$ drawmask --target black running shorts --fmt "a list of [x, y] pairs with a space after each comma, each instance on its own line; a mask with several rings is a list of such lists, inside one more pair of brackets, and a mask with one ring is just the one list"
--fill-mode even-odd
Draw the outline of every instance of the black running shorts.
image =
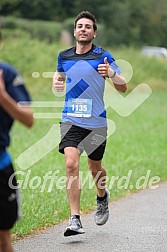
[[103, 157], [106, 145], [107, 131], [107, 127], [98, 128], [92, 129], [83, 128], [72, 124], [70, 123], [62, 122], [64, 123], [60, 123], [61, 139], [61, 141], [59, 145], [59, 152], [63, 154], [64, 154], [64, 148], [67, 147], [77, 147], [81, 155], [83, 151], [85, 151], [90, 159], [95, 160], [97, 161], [102, 159]]
[[[14, 188], [18, 187], [17, 186], [17, 183], [12, 164], [11, 165], [2, 170], [0, 170], [0, 230], [7, 230], [12, 228], [19, 216], [18, 195], [18, 190]], [[10, 187], [9, 183], [11, 177], [11, 185]]]

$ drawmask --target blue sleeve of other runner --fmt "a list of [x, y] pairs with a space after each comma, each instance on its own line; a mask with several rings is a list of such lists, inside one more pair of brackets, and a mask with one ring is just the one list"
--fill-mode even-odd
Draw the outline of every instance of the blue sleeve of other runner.
[[9, 64], [4, 62], [0, 62], [0, 67], [3, 71], [3, 75], [5, 83], [5, 86], [8, 93], [16, 102], [23, 101], [30, 102], [31, 100], [30, 96], [25, 86], [24, 80], [23, 79], [17, 71], [13, 66]]
[[58, 56], [58, 62], [57, 71], [60, 72], [64, 72], [64, 70], [62, 64], [62, 60], [60, 54]]

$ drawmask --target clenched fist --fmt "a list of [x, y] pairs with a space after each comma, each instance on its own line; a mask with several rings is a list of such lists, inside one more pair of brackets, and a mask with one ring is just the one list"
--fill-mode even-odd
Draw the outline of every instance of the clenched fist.
[[54, 89], [58, 92], [63, 92], [64, 91], [64, 87], [65, 85], [64, 84], [65, 80], [65, 76], [56, 72], [53, 77], [53, 89]]

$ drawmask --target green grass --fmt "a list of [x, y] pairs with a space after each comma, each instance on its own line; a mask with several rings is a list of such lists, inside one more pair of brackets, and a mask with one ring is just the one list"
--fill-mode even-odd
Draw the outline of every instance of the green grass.
[[[152, 95], [135, 111], [129, 117], [122, 117], [112, 110], [108, 108], [108, 117], [116, 123], [116, 131], [108, 140], [103, 162], [103, 166], [106, 168], [108, 177], [117, 176], [127, 176], [129, 170], [133, 170], [127, 190], [123, 186], [123, 181], [121, 190], [116, 180], [110, 189], [112, 201], [132, 192], [137, 191], [136, 183], [141, 176], [145, 176], [150, 169], [149, 181], [153, 176], [159, 176], [161, 181], [167, 180], [167, 171], [166, 167], [167, 159], [166, 147], [167, 137], [167, 119], [166, 121], [167, 109], [166, 91], [167, 89], [166, 82], [167, 62], [143, 58], [140, 54], [139, 50], [131, 48], [124, 48], [120, 49], [110, 48], [116, 59], [122, 58], [130, 62], [134, 69], [134, 74], [132, 79], [129, 84], [129, 92], [140, 83], [145, 83], [149, 84], [153, 91]], [[59, 190], [55, 182], [51, 191], [48, 193], [49, 181], [47, 183], [44, 191], [41, 193], [41, 184], [37, 189], [31, 190], [31, 186], [34, 176], [38, 176], [38, 180], [44, 181], [43, 177], [48, 172], [59, 171], [58, 178], [65, 176], [64, 159], [63, 155], [58, 153], [57, 147], [49, 153], [27, 170], [21, 170], [15, 162], [18, 156], [25, 150], [30, 147], [47, 134], [47, 133], [53, 125], [58, 123], [59, 119], [36, 119], [35, 126], [31, 129], [27, 129], [16, 122], [11, 133], [12, 140], [10, 150], [16, 170], [23, 173], [18, 175], [18, 179], [22, 185], [21, 190], [22, 198], [21, 202], [22, 218], [13, 229], [13, 234], [17, 237], [21, 237], [62, 221], [69, 217], [69, 208], [65, 188]], [[13, 64], [18, 69], [25, 79], [34, 101], [56, 101], [56, 98], [51, 91], [51, 79], [45, 79], [41, 77], [37, 79], [31, 77], [32, 72], [39, 72], [40, 74], [47, 71], [52, 72], [56, 66], [56, 60], [58, 52], [62, 49], [60, 45], [29, 39], [29, 35], [25, 34], [18, 38], [16, 35], [9, 40], [5, 40], [1, 51], [0, 58]], [[81, 212], [85, 213], [95, 208], [95, 197], [96, 199], [95, 187], [90, 191], [88, 182], [83, 186], [81, 198]], [[85, 177], [87, 176], [87, 158], [82, 156], [80, 165]], [[44, 112], [42, 108], [35, 108], [33, 112]], [[55, 108], [47, 108], [46, 111], [51, 112], [55, 112]], [[128, 188], [133, 184], [133, 189]], [[41, 150], [45, 147], [41, 145]], [[36, 179], [33, 185], [37, 183]], [[33, 155], [37, 155], [36, 151]]]

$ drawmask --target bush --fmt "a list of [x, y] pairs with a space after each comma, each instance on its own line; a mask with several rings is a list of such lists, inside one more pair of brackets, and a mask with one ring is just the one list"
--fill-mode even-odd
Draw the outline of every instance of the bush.
[[32, 38], [37, 38], [40, 40], [44, 40], [50, 42], [59, 41], [60, 37], [61, 29], [61, 24], [56, 22], [50, 21], [41, 21], [39, 20], [35, 21], [24, 19], [20, 19], [12, 17], [2, 17], [1, 20], [1, 26], [2, 28], [13, 29], [19, 29], [28, 32]]

